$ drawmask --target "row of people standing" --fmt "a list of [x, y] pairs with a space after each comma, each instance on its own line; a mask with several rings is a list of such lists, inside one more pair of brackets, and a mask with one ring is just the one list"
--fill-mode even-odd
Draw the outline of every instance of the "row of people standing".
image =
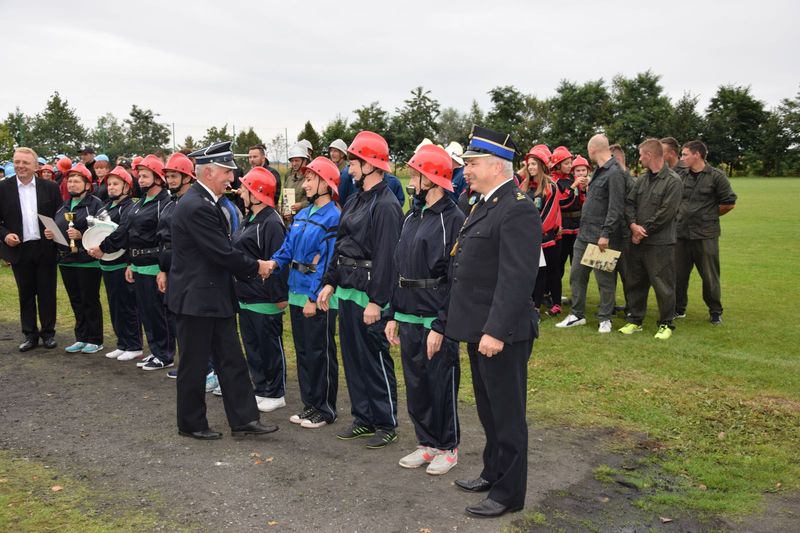
[[[572, 163], [575, 178], [565, 181], [578, 191], [581, 207], [572, 253], [570, 274], [571, 304], [570, 313], [556, 327], [567, 328], [586, 324], [586, 291], [592, 270], [601, 295], [597, 313], [599, 333], [610, 333], [616, 306], [615, 297], [617, 272], [623, 282], [627, 323], [618, 331], [628, 335], [642, 331], [649, 288], [654, 288], [659, 308], [658, 330], [655, 335], [659, 340], [671, 338], [675, 318], [683, 318], [688, 300], [688, 283], [693, 267], [697, 267], [703, 281], [703, 297], [709, 309], [709, 321], [715, 325], [721, 324], [722, 310], [719, 277], [719, 218], [733, 208], [737, 199], [726, 176], [705, 162], [707, 149], [701, 141], [689, 141], [681, 149], [673, 138], [647, 140], [639, 146], [640, 163], [646, 171], [637, 179], [632, 178], [619, 155], [613, 155], [606, 136], [596, 135], [587, 143], [589, 158], [597, 165], [590, 180], [585, 179], [584, 169], [589, 170], [588, 162], [579, 157]], [[589, 243], [603, 251], [608, 248], [622, 252], [615, 272], [607, 272], [580, 264]], [[535, 174], [547, 159], [546, 146], [540, 145], [532, 148], [525, 160]], [[559, 222], [550, 210], [545, 193], [538, 206], [548, 229], [557, 228]], [[560, 277], [554, 274], [542, 280], [551, 292], [560, 293]], [[573, 218], [562, 210], [560, 238], [564, 241], [566, 228]], [[550, 270], [554, 258], [546, 252], [544, 272]], [[545, 190], [559, 191], [563, 196], [571, 194], [565, 187], [549, 187]], [[554, 154], [564, 147], [559, 147], [550, 158], [550, 169], [559, 164]], [[558, 184], [563, 178], [553, 171], [552, 179]]]

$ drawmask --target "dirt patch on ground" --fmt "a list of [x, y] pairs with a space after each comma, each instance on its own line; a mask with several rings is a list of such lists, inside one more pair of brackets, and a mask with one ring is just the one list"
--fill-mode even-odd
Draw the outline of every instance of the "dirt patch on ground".
[[169, 523], [200, 530], [361, 531], [497, 531], [505, 528], [574, 530], [581, 529], [636, 531], [652, 528], [674, 531], [699, 531], [714, 527], [739, 529], [738, 523], [701, 522], [689, 517], [677, 518], [669, 528], [631, 506], [638, 493], [619, 484], [607, 485], [595, 480], [594, 470], [599, 464], [619, 465], [626, 457], [607, 452], [614, 433], [531, 426], [527, 510], [542, 510], [552, 516], [544, 526], [521, 513], [494, 520], [475, 520], [464, 515], [464, 507], [480, 499], [455, 489], [453, 479], [478, 475], [483, 438], [474, 407], [461, 404], [462, 441], [458, 466], [446, 476], [431, 477], [422, 470], [404, 470], [396, 462], [415, 447], [413, 431], [401, 401], [400, 441], [382, 450], [366, 450], [361, 443], [339, 441], [333, 434], [350, 419], [345, 387], [340, 387], [340, 423], [316, 430], [301, 429], [286, 420], [299, 404], [296, 380], [290, 375], [286, 407], [261, 418], [282, 428], [277, 433], [258, 439], [234, 440], [227, 430], [221, 399], [207, 395], [210, 426], [227, 432], [221, 441], [200, 442], [178, 436], [175, 424], [175, 383], [162, 372], [142, 372], [132, 363], [106, 359], [101, 355], [69, 355], [62, 348], [68, 339], [58, 338], [60, 348], [50, 351], [39, 349], [21, 355], [17, 351], [16, 325], [0, 324], [0, 447], [18, 456], [32, 458], [80, 480], [112, 497], [119, 493], [123, 505], [150, 508]]

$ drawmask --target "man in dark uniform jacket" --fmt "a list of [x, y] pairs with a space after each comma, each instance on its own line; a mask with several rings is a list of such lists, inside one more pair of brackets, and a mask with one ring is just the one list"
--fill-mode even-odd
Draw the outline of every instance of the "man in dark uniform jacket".
[[226, 414], [234, 436], [267, 434], [277, 430], [277, 426], [261, 424], [253, 390], [236, 329], [236, 304], [233, 275], [243, 278], [259, 276], [267, 277], [268, 262], [254, 259], [233, 250], [228, 225], [218, 201], [233, 178], [234, 161], [229, 142], [222, 142], [194, 152], [188, 156], [195, 158], [197, 182], [192, 185], [175, 208], [172, 221], [172, 253], [167, 298], [169, 309], [177, 315], [177, 336], [181, 356], [177, 379], [177, 417], [179, 434], [200, 439], [218, 439], [222, 434], [208, 428], [205, 400], [205, 381], [210, 357], [219, 377]]
[[[19, 346], [21, 353], [37, 347], [41, 335], [44, 347], [50, 349], [55, 348], [56, 296], [56, 249], [53, 242], [43, 237], [44, 227], [38, 218], [37, 214], [53, 217], [62, 203], [59, 187], [54, 183], [34, 176], [37, 165], [37, 154], [29, 148], [18, 148], [12, 157], [17, 177], [1, 180], [0, 186], [0, 257], [11, 263], [19, 294], [20, 308], [20, 322], [25, 339]], [[41, 328], [37, 327], [37, 305]]]
[[487, 498], [465, 509], [469, 515], [481, 517], [495, 517], [524, 507], [527, 479], [527, 452], [528, 436], [526, 418], [527, 366], [537, 332], [538, 317], [534, 310], [531, 297], [537, 276], [541, 242], [541, 222], [539, 214], [529, 197], [518, 190], [514, 180], [512, 161], [517, 148], [509, 136], [474, 125], [467, 150], [462, 157], [465, 161], [465, 174], [472, 190], [481, 195], [462, 227], [453, 250], [452, 284], [445, 333], [447, 337], [467, 343], [478, 415], [487, 438], [483, 454], [483, 470], [477, 479], [456, 481], [457, 486], [469, 492], [489, 492]]

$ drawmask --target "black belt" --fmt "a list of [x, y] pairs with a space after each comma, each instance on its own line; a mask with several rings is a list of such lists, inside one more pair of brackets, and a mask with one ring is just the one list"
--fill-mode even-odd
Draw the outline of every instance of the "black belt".
[[131, 258], [138, 257], [153, 255], [157, 254], [161, 251], [161, 247], [154, 247], [152, 248], [132, 248], [128, 250]]
[[359, 267], [367, 269], [372, 269], [372, 264], [371, 260], [363, 260], [355, 259], [344, 256], [339, 256], [338, 260], [337, 265], [346, 266], [351, 266], [354, 268]]
[[303, 274], [316, 273], [316, 265], [310, 264], [306, 264], [295, 261], [291, 261], [291, 268], [297, 270]]
[[398, 283], [399, 287], [404, 288], [423, 288], [421, 289], [437, 288], [446, 284], [447, 282], [447, 277], [445, 276], [433, 279], [407, 279], [400, 276]]

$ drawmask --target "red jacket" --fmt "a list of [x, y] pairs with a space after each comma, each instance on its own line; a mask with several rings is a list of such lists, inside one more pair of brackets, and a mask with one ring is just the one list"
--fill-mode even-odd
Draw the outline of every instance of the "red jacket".
[[555, 245], [556, 241], [560, 239], [560, 233], [562, 222], [561, 212], [559, 205], [562, 195], [556, 185], [557, 184], [550, 182], [546, 187], [543, 196], [534, 195], [538, 184], [532, 183], [529, 192], [540, 214], [542, 222], [542, 248], [550, 247]]
[[578, 189], [573, 189], [574, 178], [570, 175], [559, 172], [553, 172], [552, 178], [556, 183], [561, 194], [560, 207], [563, 225], [562, 234], [577, 234], [580, 226], [580, 217], [582, 205], [585, 201], [585, 192]]

